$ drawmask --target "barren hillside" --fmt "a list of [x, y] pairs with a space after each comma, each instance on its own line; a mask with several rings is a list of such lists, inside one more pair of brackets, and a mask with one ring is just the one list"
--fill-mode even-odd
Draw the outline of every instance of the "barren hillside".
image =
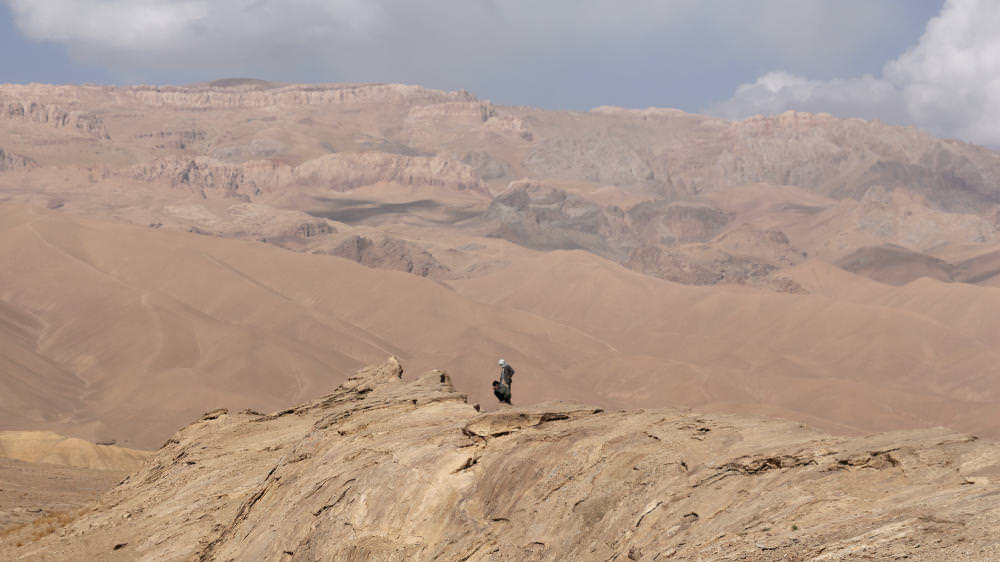
[[[564, 112], [496, 105], [464, 91], [446, 92], [399, 84], [287, 84], [241, 79], [183, 86], [0, 86], [0, 458], [0, 527], [29, 523], [0, 536], [0, 559], [160, 560], [331, 559], [589, 560], [910, 558], [944, 560], [1000, 558], [996, 528], [1000, 448], [985, 439], [1000, 439], [1000, 152], [877, 122], [801, 113], [728, 121], [664, 109]], [[502, 356], [514, 366], [513, 407], [498, 406], [489, 386]], [[130, 469], [135, 471], [94, 506], [79, 509]], [[397, 360], [351, 374], [390, 355], [408, 364], [405, 383]]]
[[[863, 432], [939, 425], [994, 436], [999, 426], [998, 289], [927, 281], [898, 288], [876, 283], [816, 261], [789, 270], [788, 279], [810, 293], [785, 293], [735, 286], [691, 287], [644, 276], [583, 251], [507, 256], [510, 264], [497, 271], [447, 285], [404, 273], [371, 269], [339, 257], [285, 251], [270, 245], [74, 218], [57, 211], [0, 205], [3, 228], [0, 267], [18, 274], [0, 277], [0, 292], [10, 327], [0, 340], [11, 347], [2, 428], [47, 429], [62, 434], [142, 448], [157, 447], [176, 426], [200, 412], [220, 407], [271, 409], [315, 396], [360, 366], [392, 352], [419, 368], [447, 367], [459, 389], [483, 404], [493, 402], [489, 384], [499, 355], [519, 369], [515, 404], [574, 398], [606, 407], [694, 406], [802, 420], [834, 431]], [[833, 289], [812, 280], [818, 275]]]

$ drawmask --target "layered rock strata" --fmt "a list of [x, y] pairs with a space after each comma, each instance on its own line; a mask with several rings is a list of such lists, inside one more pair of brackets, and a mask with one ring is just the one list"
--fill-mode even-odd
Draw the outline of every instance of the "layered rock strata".
[[664, 410], [608, 412], [581, 404], [560, 402], [481, 413], [453, 388], [447, 373], [435, 370], [404, 382], [401, 364], [392, 358], [385, 364], [364, 369], [330, 394], [310, 403], [273, 413], [213, 411], [176, 433], [140, 471], [134, 473], [86, 514], [48, 537], [17, 547], [6, 541], [0, 548], [4, 559], [61, 560], [568, 560], [664, 560], [883, 559], [958, 560], [989, 559], [1000, 555], [1000, 538], [992, 531], [1000, 517], [1000, 447], [968, 435], [932, 430], [847, 438], [831, 437], [792, 423]]

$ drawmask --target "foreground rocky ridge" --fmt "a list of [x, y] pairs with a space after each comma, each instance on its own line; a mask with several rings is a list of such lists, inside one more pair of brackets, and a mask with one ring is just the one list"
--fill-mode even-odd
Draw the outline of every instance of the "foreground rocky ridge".
[[941, 429], [876, 435], [864, 438], [835, 438], [789, 422], [701, 415], [675, 410], [606, 412], [580, 404], [559, 402], [480, 413], [455, 391], [446, 372], [432, 371], [404, 383], [402, 366], [392, 357], [384, 364], [364, 369], [323, 399], [271, 414], [217, 410], [177, 432], [144, 467], [102, 498], [98, 506], [52, 535], [19, 547], [6, 540], [0, 548], [3, 559], [62, 560], [372, 560], [639, 560], [698, 559], [729, 560], [895, 558], [930, 560], [988, 559], [1000, 555], [1000, 540], [993, 531], [1000, 515], [995, 499], [1000, 493], [1000, 446]]

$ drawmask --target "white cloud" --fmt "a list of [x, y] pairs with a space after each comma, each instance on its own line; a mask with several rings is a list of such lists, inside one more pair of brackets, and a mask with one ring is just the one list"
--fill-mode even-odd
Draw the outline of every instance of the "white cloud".
[[191, 82], [229, 76], [247, 76], [286, 81], [378, 81], [411, 82], [439, 88], [464, 88], [501, 102], [581, 109], [608, 104], [642, 107], [653, 105], [695, 108], [767, 68], [779, 68], [820, 79], [879, 70], [870, 64], [887, 59], [911, 42], [926, 20], [911, 0], [627, 0], [313, 0], [0, 0], [9, 7], [17, 26], [27, 37], [64, 44], [75, 60], [103, 68], [121, 82]]
[[208, 10], [203, 1], [179, 1], [166, 4], [152, 0], [131, 0], [36, 2], [29, 0], [12, 0], [11, 5], [19, 17], [18, 24], [29, 37], [63, 41], [106, 42], [111, 46], [122, 48], [133, 47], [137, 42], [156, 43], [171, 39], [193, 22], [208, 17]]
[[286, 62], [316, 49], [326, 49], [348, 41], [356, 43], [380, 20], [377, 3], [362, 0], [6, 0], [14, 15], [16, 24], [30, 38], [63, 42], [78, 56], [114, 67], [174, 68], [188, 66], [232, 65], [253, 66], [246, 61], [280, 59]]
[[773, 114], [789, 109], [830, 112], [836, 115], [878, 118], [892, 123], [916, 125], [938, 135], [953, 137], [989, 146], [1000, 146], [1000, 32], [1000, 3], [993, 0], [948, 0], [937, 17], [930, 20], [918, 44], [884, 66], [881, 77], [866, 76], [834, 80], [814, 80], [784, 72], [769, 72], [752, 83], [740, 85], [729, 100], [709, 108], [710, 113], [729, 118], [741, 118], [756, 114]]

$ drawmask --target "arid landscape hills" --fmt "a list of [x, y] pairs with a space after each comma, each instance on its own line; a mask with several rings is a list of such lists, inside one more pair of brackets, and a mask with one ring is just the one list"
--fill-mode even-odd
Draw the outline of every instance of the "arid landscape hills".
[[[798, 113], [733, 122], [664, 109], [630, 110], [604, 107], [587, 112], [559, 112], [495, 105], [465, 92], [445, 92], [404, 85], [290, 85], [248, 80], [227, 80], [189, 87], [0, 85], [0, 192], [5, 197], [85, 215], [162, 228], [260, 240], [299, 250], [344, 256], [371, 266], [400, 269], [439, 279], [466, 278], [507, 262], [475, 243], [453, 244], [459, 240], [490, 236], [538, 250], [583, 249], [650, 275], [688, 284], [768, 284], [774, 272], [816, 257], [833, 264], [860, 251], [869, 256], [885, 248], [902, 248], [890, 279], [899, 284], [923, 276], [934, 263], [934, 276], [989, 285], [1000, 270], [996, 244], [1000, 205], [1000, 155], [990, 150], [876, 122]], [[851, 271], [884, 277], [860, 259], [844, 264]]]
[[[274, 524], [294, 559], [338, 558], [559, 559], [562, 552], [586, 559], [719, 558], [732, 550], [734, 559], [892, 557], [990, 559], [997, 546], [977, 525], [999, 522], [992, 507], [1000, 418], [1000, 153], [911, 129], [819, 114], [789, 113], [734, 122], [664, 109], [563, 112], [496, 105], [468, 94], [401, 85], [290, 85], [251, 80], [224, 80], [202, 85], [167, 87], [0, 85], [0, 493], [0, 526], [28, 525], [3, 531], [3, 559], [88, 553], [86, 559], [281, 559], [264, 529]], [[325, 510], [341, 529], [304, 512], [268, 520], [254, 504], [265, 500], [290, 511], [334, 491], [318, 480], [363, 469], [335, 441], [355, 431], [372, 447], [412, 459], [351, 486], [360, 503]], [[393, 355], [413, 374], [445, 368], [447, 383], [383, 381], [355, 397], [349, 386], [316, 403], [356, 371]], [[634, 450], [635, 474], [549, 454], [544, 444], [564, 438], [584, 450]], [[702, 507], [642, 530], [630, 519], [684, 496], [733, 516], [710, 524]], [[516, 366], [513, 408], [478, 414], [459, 394], [486, 412], [497, 409], [490, 388], [499, 356]], [[770, 511], [811, 524], [811, 534], [749, 530], [736, 521]], [[662, 473], [664, 464], [699, 465], [734, 477], [711, 489]], [[379, 486], [413, 479], [406, 504], [378, 508]], [[704, 439], [668, 439], [649, 428], [704, 423]], [[522, 475], [525, 496], [490, 483], [511, 471]], [[373, 429], [390, 418], [414, 415], [414, 427]], [[451, 448], [473, 463], [452, 477]], [[520, 429], [486, 434], [467, 425], [477, 422]], [[177, 429], [220, 407], [230, 413], [210, 416], [167, 441]], [[567, 480], [586, 479], [591, 490], [551, 482], [562, 472]], [[131, 472], [93, 511], [87, 503]], [[580, 513], [573, 495], [604, 499]], [[538, 464], [507, 466], [514, 451]], [[808, 503], [800, 494], [815, 481], [822, 485]], [[477, 460], [489, 442], [497, 465]], [[856, 519], [861, 501], [872, 503], [866, 519]], [[433, 521], [434, 530], [418, 530], [415, 521]], [[419, 396], [403, 412], [405, 391]]]

